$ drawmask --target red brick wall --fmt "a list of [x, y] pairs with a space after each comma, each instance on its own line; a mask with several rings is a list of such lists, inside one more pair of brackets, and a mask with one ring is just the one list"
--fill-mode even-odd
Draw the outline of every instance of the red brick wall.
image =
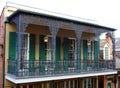
[[3, 52], [4, 42], [4, 8], [3, 10], [0, 17], [0, 88], [2, 88], [2, 82], [3, 76], [2, 78], [2, 73], [3, 69], [2, 71], [3, 62], [2, 64], [3, 60], [3, 54], [4, 50]]

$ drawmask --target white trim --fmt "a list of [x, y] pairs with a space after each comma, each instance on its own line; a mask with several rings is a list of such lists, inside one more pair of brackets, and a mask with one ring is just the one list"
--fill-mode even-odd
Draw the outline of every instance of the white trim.
[[100, 72], [92, 73], [84, 74], [86, 73], [80, 74], [79, 74], [71, 75], [73, 74], [69, 75], [59, 76], [55, 76], [51, 77], [53, 76], [46, 77], [42, 77], [38, 78], [39, 77], [33, 78], [17, 78], [14, 76], [9, 74], [5, 74], [7, 75], [5, 76], [7, 80], [8, 80], [16, 84], [24, 83], [37, 82], [48, 81], [55, 80], [68, 79], [73, 78], [77, 78], [90, 77], [95, 76], [106, 75], [117, 74], [117, 71], [112, 71], [108, 72]]

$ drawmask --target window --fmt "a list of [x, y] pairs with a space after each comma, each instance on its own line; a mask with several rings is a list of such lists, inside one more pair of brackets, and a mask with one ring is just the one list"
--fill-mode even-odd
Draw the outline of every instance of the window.
[[105, 60], [109, 60], [110, 58], [110, 50], [108, 45], [106, 44], [104, 47], [103, 51], [104, 57]]
[[105, 47], [105, 59], [108, 59], [108, 47]]
[[22, 42], [22, 46], [21, 50], [22, 50], [21, 58], [23, 58], [25, 60], [29, 60], [28, 56], [29, 57], [28, 53], [29, 55], [29, 49], [28, 51], [29, 47], [29, 34], [23, 34], [22, 38], [23, 36], [22, 40], [23, 38]]
[[89, 60], [93, 60], [94, 58], [93, 56], [94, 52], [93, 54], [94, 48], [94, 46], [93, 41], [88, 41], [88, 58]]
[[24, 60], [29, 60], [29, 34], [25, 33], [27, 34], [22, 34], [22, 36], [21, 40], [22, 38], [21, 43], [22, 41], [21, 50], [21, 56], [20, 54], [21, 58], [20, 69], [25, 69], [23, 70], [27, 69], [28, 65], [28, 62], [24, 68], [23, 65], [24, 67], [23, 63], [24, 65]]
[[71, 38], [69, 40], [69, 57], [70, 61], [76, 60], [76, 40]]
[[77, 49], [76, 51], [76, 39], [72, 38], [69, 38], [68, 41], [69, 45], [68, 43], [68, 54], [69, 62], [70, 60], [68, 67], [69, 65], [69, 69], [73, 70], [76, 65], [77, 56], [76, 53]]

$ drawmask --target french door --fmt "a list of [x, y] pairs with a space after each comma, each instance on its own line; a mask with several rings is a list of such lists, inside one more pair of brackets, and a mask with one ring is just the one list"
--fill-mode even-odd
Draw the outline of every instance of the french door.
[[[25, 67], [28, 67], [29, 63], [28, 63], [28, 60], [29, 60], [29, 34], [27, 33], [22, 34], [22, 38], [21, 38], [22, 39], [21, 42], [23, 43], [21, 44], [21, 54], [20, 57], [21, 57], [21, 63], [20, 65], [22, 70], [28, 69], [26, 68]], [[26, 66], [24, 67], [24, 66]]]
[[29, 34], [25, 33], [26, 34], [23, 34], [22, 38], [23, 36], [22, 40], [23, 38], [22, 43], [22, 52], [21, 56], [23, 59], [24, 60], [29, 60]]
[[46, 43], [46, 59], [47, 61], [51, 61], [52, 51], [52, 37], [50, 36], [48, 36], [48, 41]]
[[77, 54], [76, 53], [77, 48], [76, 50], [76, 39], [74, 38], [69, 38], [69, 48], [68, 46], [69, 58], [68, 56], [70, 63], [69, 64], [69, 68], [71, 68], [71, 69], [75, 67], [76, 65], [77, 56], [76, 58]]

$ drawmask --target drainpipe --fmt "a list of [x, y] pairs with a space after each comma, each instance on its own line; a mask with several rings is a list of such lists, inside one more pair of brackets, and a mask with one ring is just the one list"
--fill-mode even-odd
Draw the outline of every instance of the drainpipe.
[[4, 53], [2, 63], [3, 63], [2, 70], [2, 77], [3, 81], [2, 82], [2, 88], [5, 88], [4, 84], [5, 82], [5, 46], [6, 34], [6, 23], [8, 23], [8, 18], [6, 16], [4, 19], [4, 47], [3, 48], [4, 52], [3, 55]]

